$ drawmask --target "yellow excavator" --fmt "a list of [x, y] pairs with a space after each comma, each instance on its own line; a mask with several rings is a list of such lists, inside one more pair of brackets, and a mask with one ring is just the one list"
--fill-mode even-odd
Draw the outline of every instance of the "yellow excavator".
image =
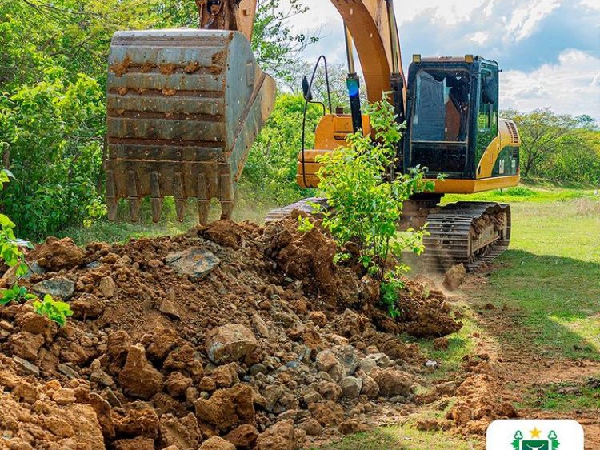
[[[258, 0], [197, 0], [200, 20], [199, 29], [184, 29], [119, 32], [113, 37], [109, 59], [107, 133], [108, 150], [106, 161], [108, 218], [115, 219], [119, 199], [128, 198], [132, 220], [138, 220], [141, 198], [150, 196], [154, 220], [159, 220], [164, 196], [174, 196], [178, 217], [183, 219], [188, 198], [197, 198], [200, 223], [207, 221], [210, 202], [215, 197], [221, 202], [223, 219], [230, 218], [234, 206], [236, 185], [255, 137], [272, 111], [276, 92], [275, 81], [258, 67], [250, 46]], [[360, 84], [355, 65], [355, 50], [361, 65], [368, 101], [375, 102], [386, 98], [394, 107], [398, 122], [407, 125], [403, 140], [398, 150], [396, 173], [404, 173], [419, 165], [435, 183], [435, 192], [419, 194], [403, 204], [405, 228], [428, 224], [425, 255], [429, 265], [443, 269], [461, 263], [471, 270], [501, 254], [509, 245], [511, 223], [509, 205], [479, 202], [462, 202], [439, 206], [443, 194], [468, 194], [518, 185], [520, 136], [514, 123], [499, 118], [499, 64], [476, 56], [426, 58], [414, 54], [407, 78], [404, 73], [393, 0], [331, 0], [344, 21], [348, 72], [349, 113], [339, 108], [323, 115], [315, 131], [315, 149], [302, 148], [298, 158], [298, 185], [309, 188], [319, 187], [317, 156], [346, 145], [346, 136], [357, 131], [371, 133], [369, 117], [361, 114]], [[295, 209], [310, 209], [310, 203], [305, 201], [271, 212], [269, 219], [275, 219]], [[302, 80], [307, 104], [311, 99], [312, 80]]]

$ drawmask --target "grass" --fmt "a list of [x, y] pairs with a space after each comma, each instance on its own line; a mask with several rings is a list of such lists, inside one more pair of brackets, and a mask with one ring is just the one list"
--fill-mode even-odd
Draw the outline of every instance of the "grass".
[[[587, 214], [580, 201], [571, 201], [542, 204], [513, 204], [513, 233], [511, 249], [497, 261], [504, 266], [492, 274], [487, 287], [479, 293], [481, 299], [499, 305], [505, 304], [522, 310], [521, 325], [534, 332], [535, 343], [544, 355], [551, 357], [584, 358], [600, 360], [600, 215]], [[589, 209], [596, 208], [595, 204], [590, 200]], [[507, 336], [514, 334], [507, 330]]]
[[326, 446], [320, 448], [323, 450], [387, 450], [391, 449], [400, 450], [472, 450], [476, 441], [464, 441], [464, 439], [442, 432], [423, 432], [419, 431], [411, 424], [406, 424], [401, 426], [385, 427], [369, 433], [360, 433], [356, 435], [346, 437], [342, 441]]
[[600, 385], [597, 380], [593, 383], [588, 383], [581, 385], [570, 383], [559, 383], [532, 390], [529, 395], [519, 406], [527, 408], [532, 408], [541, 409], [546, 411], [567, 412], [579, 409], [593, 409], [600, 410]]

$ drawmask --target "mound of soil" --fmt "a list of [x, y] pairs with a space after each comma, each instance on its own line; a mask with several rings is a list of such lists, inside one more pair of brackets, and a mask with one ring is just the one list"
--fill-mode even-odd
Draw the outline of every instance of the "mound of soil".
[[425, 362], [416, 345], [404, 344], [395, 334], [404, 331], [417, 336], [438, 337], [459, 330], [440, 292], [427, 292], [414, 282], [402, 294], [403, 315], [393, 322], [378, 307], [378, 284], [352, 267], [341, 267], [332, 263], [337, 244], [317, 227], [308, 233], [297, 232], [297, 221], [290, 219], [265, 226], [220, 221], [174, 238], [138, 239], [123, 245], [91, 244], [80, 254], [69, 240], [50, 239], [29, 255], [42, 259], [23, 284], [37, 292], [52, 287], [54, 294], [69, 301], [76, 315], [62, 328], [33, 312], [30, 305], [11, 305], [0, 309], [0, 415], [4, 444], [11, 449], [180, 449], [293, 449], [364, 429], [364, 423], [376, 425], [414, 401], [414, 390]]

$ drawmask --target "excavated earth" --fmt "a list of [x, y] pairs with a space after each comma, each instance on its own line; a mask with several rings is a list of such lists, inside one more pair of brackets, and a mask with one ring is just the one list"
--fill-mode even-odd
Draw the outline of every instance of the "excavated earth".
[[[178, 237], [134, 240], [124, 245], [94, 243], [81, 250], [70, 241], [51, 238], [26, 255], [31, 271], [20, 283], [40, 295], [48, 293], [69, 302], [75, 314], [64, 328], [33, 312], [31, 304], [3, 306], [0, 311], [0, 448], [15, 450], [41, 449], [56, 450], [156, 450], [241, 449], [272, 450], [307, 448], [407, 416], [419, 405], [456, 393], [465, 397], [449, 412], [446, 426], [479, 431], [488, 420], [515, 415], [491, 387], [485, 361], [464, 361], [469, 368], [463, 378], [424, 387], [429, 369], [416, 344], [407, 344], [397, 337], [401, 333], [440, 341], [461, 327], [441, 293], [411, 281], [401, 293], [402, 315], [392, 321], [378, 306], [379, 285], [364, 275], [358, 264], [334, 265], [336, 243], [317, 227], [306, 234], [297, 231], [297, 221], [292, 218], [265, 226], [220, 221]], [[10, 270], [2, 280], [6, 286], [13, 282]]]

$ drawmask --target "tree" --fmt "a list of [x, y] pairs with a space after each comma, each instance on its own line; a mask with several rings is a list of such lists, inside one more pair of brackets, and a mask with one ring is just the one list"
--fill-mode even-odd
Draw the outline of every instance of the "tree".
[[503, 115], [507, 118], [515, 121], [520, 132], [522, 144], [521, 147], [521, 165], [523, 176], [526, 177], [539, 174], [540, 165], [548, 155], [556, 151], [560, 144], [562, 138], [570, 132], [579, 123], [572, 116], [566, 115], [557, 115], [549, 109], [539, 109], [530, 113], [524, 114], [514, 111], [505, 111]]
[[294, 76], [293, 70], [295, 61], [299, 58], [300, 53], [310, 44], [318, 41], [318, 37], [294, 33], [289, 24], [291, 18], [305, 12], [309, 9], [303, 5], [302, 0], [289, 0], [287, 8], [280, 6], [278, 0], [259, 0], [252, 39], [252, 47], [258, 62], [265, 71], [280, 81], [290, 81]]

